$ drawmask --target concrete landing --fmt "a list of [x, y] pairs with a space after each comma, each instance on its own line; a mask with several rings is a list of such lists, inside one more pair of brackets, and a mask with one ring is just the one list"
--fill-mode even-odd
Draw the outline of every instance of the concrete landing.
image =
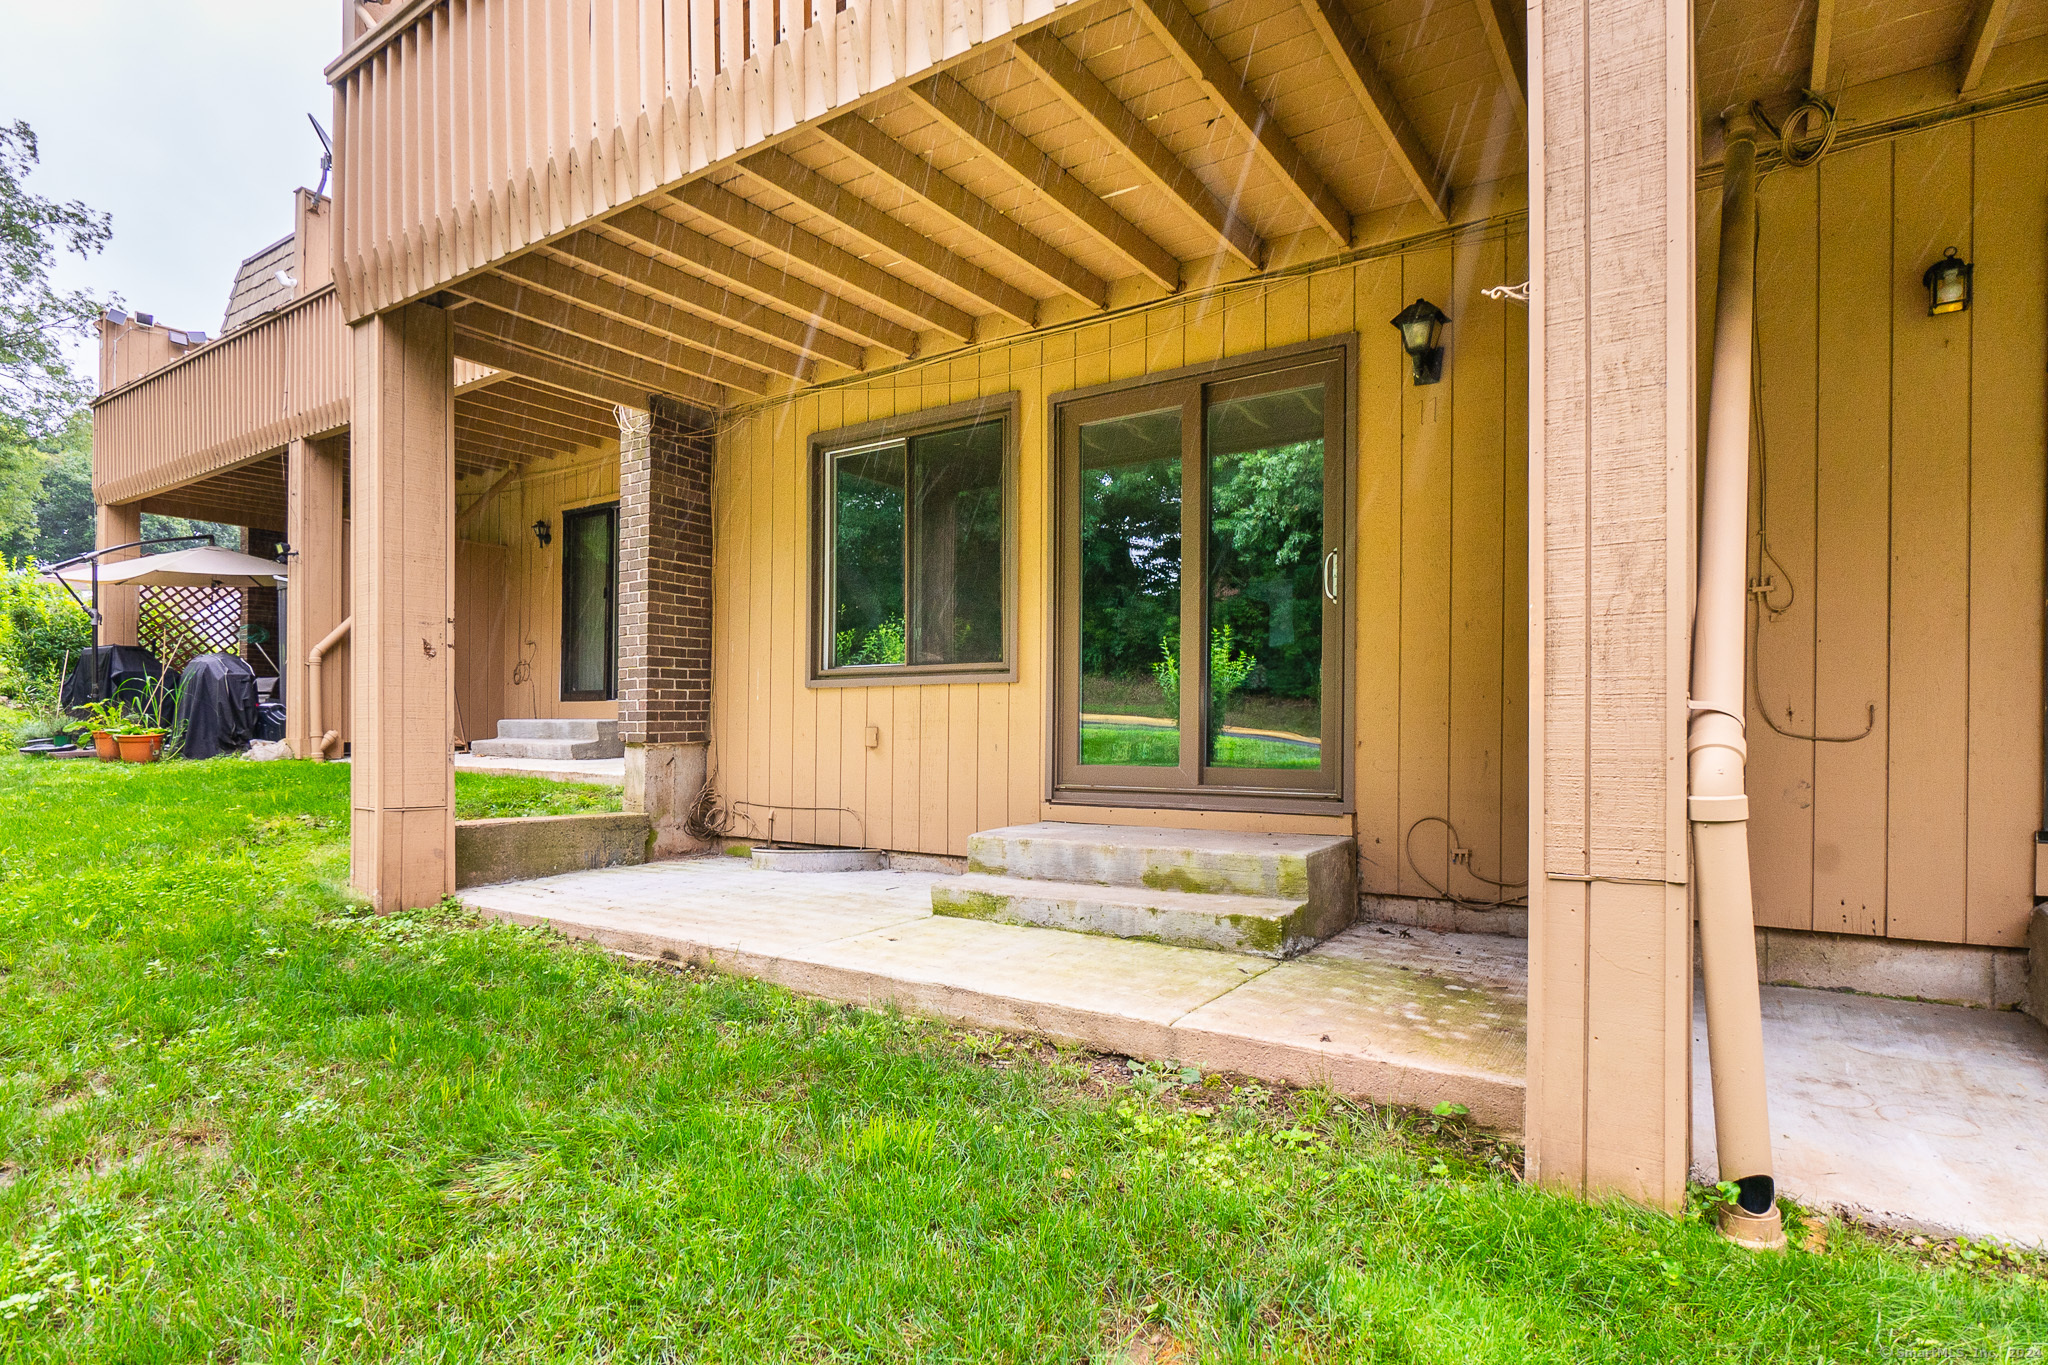
[[[1779, 1184], [1803, 1205], [1846, 1210], [1887, 1225], [1946, 1235], [1959, 1234], [2039, 1247], [2048, 1242], [2048, 1088], [2048, 1031], [2026, 1015], [1784, 987], [1762, 987], [1768, 1094]], [[1694, 1175], [1710, 1181], [1717, 1166], [1703, 1005], [1694, 1016]]]
[[453, 757], [456, 771], [486, 772], [507, 775], [539, 777], [552, 780], [616, 786], [624, 786], [624, 758], [569, 760], [526, 759], [458, 753]]
[[470, 751], [478, 756], [551, 761], [623, 759], [624, 750], [616, 720], [542, 719], [505, 719], [498, 722], [496, 738], [473, 740]]
[[781, 984], [807, 994], [868, 1005], [887, 1004], [966, 1027], [1033, 1033], [1141, 1058], [1169, 1059], [1296, 1085], [1324, 1084], [1359, 1098], [1427, 1107], [1443, 1101], [1466, 1105], [1479, 1123], [1517, 1133], [1523, 1120], [1526, 956], [1519, 940], [1359, 925], [1292, 961], [931, 914], [933, 887], [956, 878], [921, 872], [789, 873], [757, 870], [738, 859], [713, 857], [589, 871], [465, 891], [460, 898], [481, 913], [516, 923], [542, 924], [635, 957], [704, 965]]

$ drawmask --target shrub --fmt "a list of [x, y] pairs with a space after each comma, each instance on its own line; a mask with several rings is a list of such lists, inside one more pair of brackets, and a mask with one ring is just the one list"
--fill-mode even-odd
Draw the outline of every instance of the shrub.
[[26, 561], [12, 565], [0, 559], [0, 695], [36, 703], [53, 703], [67, 658], [75, 657], [91, 646], [90, 620], [61, 585], [40, 578], [34, 566]]

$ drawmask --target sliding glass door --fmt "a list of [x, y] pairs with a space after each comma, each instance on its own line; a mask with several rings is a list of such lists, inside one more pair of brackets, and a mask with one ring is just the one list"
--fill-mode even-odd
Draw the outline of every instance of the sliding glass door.
[[1060, 487], [1060, 662], [1055, 795], [1100, 801], [1125, 792], [1134, 804], [1242, 804], [1262, 798], [1337, 801], [1343, 792], [1344, 484], [1348, 398], [1346, 351], [1325, 349], [1075, 396], [1056, 404]]

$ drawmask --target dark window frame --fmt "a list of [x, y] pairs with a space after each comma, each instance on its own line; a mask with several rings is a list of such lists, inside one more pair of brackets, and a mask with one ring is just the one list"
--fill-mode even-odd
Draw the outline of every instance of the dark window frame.
[[[574, 702], [616, 700], [618, 691], [619, 635], [620, 503], [614, 500], [561, 509], [559, 515], [561, 526], [560, 620], [561, 634], [558, 679], [559, 700]], [[606, 688], [599, 690], [571, 689], [568, 685], [572, 644], [572, 620], [570, 610], [570, 547], [573, 542], [570, 530], [571, 520], [594, 516], [606, 516], [610, 526], [610, 587], [606, 596], [610, 617], [606, 634]]]
[[[1085, 806], [1339, 814], [1354, 811], [1354, 702], [1358, 575], [1356, 487], [1360, 412], [1359, 337], [1350, 332], [1049, 395], [1046, 410], [1052, 555], [1048, 579], [1051, 674], [1048, 679], [1049, 722], [1045, 731], [1045, 798], [1049, 803]], [[1169, 406], [1156, 395], [1192, 392], [1196, 426], [1184, 439], [1197, 441], [1208, 389], [1252, 385], [1283, 372], [1324, 367], [1340, 382], [1339, 402], [1330, 409], [1340, 444], [1326, 452], [1326, 496], [1342, 514], [1337, 537], [1343, 586], [1334, 631], [1325, 633], [1325, 647], [1336, 649], [1334, 737], [1325, 742], [1338, 761], [1326, 779], [1300, 785], [1202, 766], [1159, 770], [1096, 769], [1069, 758], [1069, 751], [1079, 742], [1078, 565], [1073, 500], [1077, 477], [1066, 427], [1083, 411], [1092, 419], [1120, 410], [1135, 412]], [[1195, 544], [1192, 555], [1199, 578], [1205, 545]]]
[[[1013, 391], [815, 434], [809, 440], [810, 578], [806, 686], [843, 687], [1017, 682], [1017, 567], [1018, 455], [1020, 395]], [[1001, 515], [1002, 562], [1001, 575], [1001, 661], [947, 664], [833, 665], [834, 517], [832, 459], [860, 447], [882, 445], [992, 421], [1002, 426]]]

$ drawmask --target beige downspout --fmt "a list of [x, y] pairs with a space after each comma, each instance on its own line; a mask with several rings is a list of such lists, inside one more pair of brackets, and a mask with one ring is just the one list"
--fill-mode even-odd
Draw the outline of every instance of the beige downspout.
[[1749, 453], [1756, 212], [1754, 193], [1755, 123], [1747, 111], [1727, 113], [1716, 317], [1701, 517], [1688, 741], [1695, 898], [1702, 960], [1720, 1179], [1738, 1184], [1741, 1197], [1723, 1211], [1721, 1230], [1737, 1243], [1763, 1248], [1785, 1245], [1773, 1181], [1747, 835], [1745, 681]]
[[323, 730], [323, 657], [349, 635], [352, 625], [352, 615], [340, 623], [308, 653], [307, 664], [309, 669], [308, 686], [308, 733], [314, 737], [314, 757], [326, 762], [329, 750], [340, 737], [337, 729]]

